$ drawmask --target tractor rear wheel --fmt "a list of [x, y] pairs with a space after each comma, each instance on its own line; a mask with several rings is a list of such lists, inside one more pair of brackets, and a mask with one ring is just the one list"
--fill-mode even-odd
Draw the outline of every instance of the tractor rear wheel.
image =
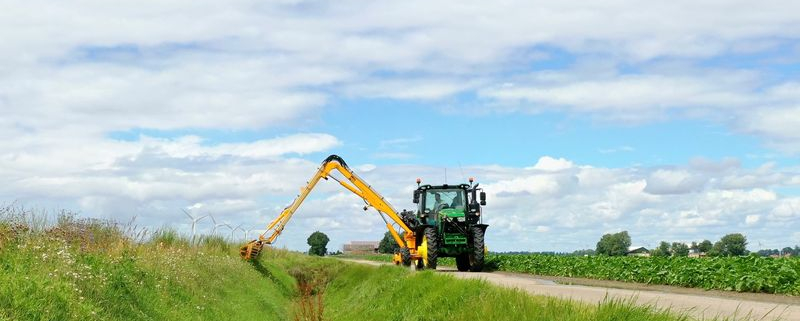
[[435, 270], [437, 266], [438, 254], [439, 247], [438, 246], [438, 236], [435, 227], [425, 227], [423, 233], [423, 241], [426, 245], [426, 252], [425, 257], [422, 258], [425, 263], [425, 267], [432, 270]]
[[472, 253], [469, 254], [470, 271], [475, 272], [481, 272], [484, 266], [485, 252], [484, 236], [485, 230], [482, 228], [477, 226], [473, 226], [471, 230], [473, 242]]
[[469, 270], [470, 268], [470, 260], [468, 252], [463, 254], [461, 254], [456, 257], [456, 263], [458, 271], [464, 272]]
[[409, 249], [405, 247], [401, 248], [400, 247], [399, 253], [400, 253], [402, 265], [408, 267], [411, 265], [411, 257]]

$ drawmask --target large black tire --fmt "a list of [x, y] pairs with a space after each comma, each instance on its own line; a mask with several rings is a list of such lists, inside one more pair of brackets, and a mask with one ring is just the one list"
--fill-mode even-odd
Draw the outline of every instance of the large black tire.
[[464, 272], [469, 270], [470, 268], [470, 261], [469, 254], [465, 253], [461, 254], [456, 257], [456, 263], [458, 271]]
[[409, 249], [405, 247], [404, 247], [399, 250], [401, 257], [402, 265], [407, 267], [411, 266], [411, 257]]
[[438, 254], [439, 247], [438, 244], [438, 236], [435, 228], [430, 226], [424, 228], [423, 234], [427, 240], [427, 264], [426, 268], [433, 270], [435, 270], [437, 266]]
[[472, 233], [473, 245], [472, 252], [470, 255], [470, 271], [475, 272], [481, 272], [483, 268], [484, 264], [484, 251], [485, 247], [484, 242], [484, 237], [485, 229], [477, 226], [473, 226], [471, 231]]

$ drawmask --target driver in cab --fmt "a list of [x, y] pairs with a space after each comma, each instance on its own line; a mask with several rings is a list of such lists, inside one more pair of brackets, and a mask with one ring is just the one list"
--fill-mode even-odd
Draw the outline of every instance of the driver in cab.
[[443, 201], [442, 202], [441, 196], [439, 193], [435, 193], [434, 196], [435, 200], [433, 208], [434, 210], [434, 212], [438, 212], [442, 209], [448, 205], [448, 204]]

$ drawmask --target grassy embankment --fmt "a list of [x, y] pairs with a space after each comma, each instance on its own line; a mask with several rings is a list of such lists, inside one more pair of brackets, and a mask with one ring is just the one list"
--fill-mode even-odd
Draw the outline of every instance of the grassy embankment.
[[[486, 264], [489, 269], [549, 276], [571, 277], [665, 285], [730, 291], [795, 295], [800, 295], [800, 258], [772, 258], [751, 256], [737, 257], [692, 258], [684, 257], [626, 257], [580, 256], [526, 255], [488, 255]], [[368, 255], [355, 258], [387, 262], [391, 261], [391, 255]], [[441, 258], [439, 265], [454, 265], [452, 258]]]
[[255, 268], [236, 257], [231, 246], [219, 237], [205, 237], [194, 247], [174, 232], [161, 231], [146, 242], [136, 242], [118, 226], [94, 220], [76, 220], [64, 215], [54, 227], [32, 228], [27, 222], [12, 218], [0, 222], [0, 320], [251, 320], [256, 312], [261, 320], [286, 320], [296, 290], [294, 279], [271, 263]]
[[0, 320], [380, 320], [643, 320], [684, 320], [688, 319], [622, 302], [608, 302], [598, 305], [588, 305], [551, 298], [530, 296], [518, 291], [494, 287], [482, 281], [462, 280], [430, 272], [414, 273], [402, 268], [390, 266], [376, 268], [278, 250], [266, 251], [259, 261], [251, 263], [241, 261], [235, 253], [235, 247], [216, 237], [205, 237], [194, 246], [173, 232], [163, 231], [145, 241], [116, 225], [92, 220], [77, 220], [64, 217], [53, 227], [33, 226], [18, 218], [0, 217]]

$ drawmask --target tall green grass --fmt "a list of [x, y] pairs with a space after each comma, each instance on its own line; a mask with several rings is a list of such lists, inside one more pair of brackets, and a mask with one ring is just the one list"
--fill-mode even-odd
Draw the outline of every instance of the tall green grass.
[[521, 291], [493, 286], [485, 281], [457, 279], [450, 275], [430, 271], [412, 272], [405, 268], [393, 266], [376, 267], [350, 263], [330, 258], [295, 258], [289, 257], [282, 260], [279, 264], [289, 268], [311, 271], [309, 275], [319, 275], [325, 282], [317, 282], [318, 291], [323, 298], [323, 320], [541, 320], [561, 320], [566, 321], [601, 320], [660, 321], [691, 320], [688, 316], [673, 313], [646, 306], [638, 306], [629, 301], [610, 300], [597, 305], [591, 305], [549, 297], [533, 296]]
[[23, 220], [6, 215], [0, 223], [0, 320], [285, 320], [290, 317], [290, 308], [296, 293], [295, 281], [285, 272], [270, 262], [251, 264], [242, 261], [224, 241], [211, 236], [199, 245], [192, 247], [185, 238], [170, 230], [158, 231], [148, 242], [135, 241], [126, 234], [125, 228], [109, 222], [63, 217], [51, 226], [43, 225], [32, 228]]
[[333, 320], [571, 320], [610, 320], [623, 321], [688, 320], [665, 312], [657, 312], [647, 307], [640, 307], [624, 302], [606, 302], [596, 307], [548, 297], [532, 296], [517, 290], [499, 288], [479, 280], [463, 280], [429, 271], [418, 273], [410, 273], [401, 268], [386, 266], [378, 268], [363, 266], [354, 266], [342, 271], [329, 286], [326, 296], [326, 310]]

